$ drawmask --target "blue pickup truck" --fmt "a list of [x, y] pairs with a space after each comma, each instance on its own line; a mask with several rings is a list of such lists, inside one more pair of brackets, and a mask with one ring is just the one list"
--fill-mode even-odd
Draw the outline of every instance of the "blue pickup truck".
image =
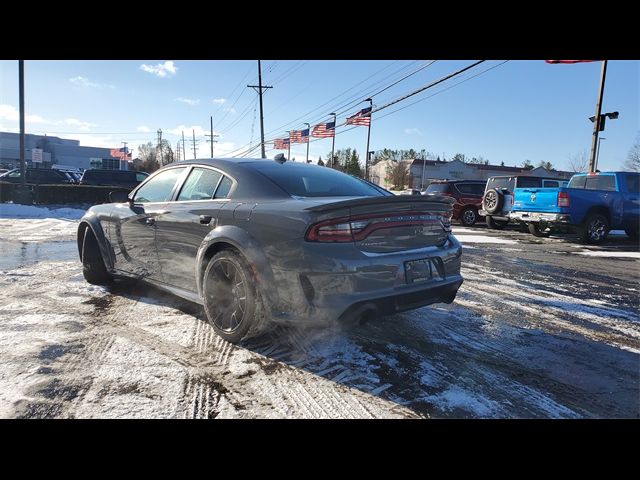
[[527, 224], [530, 232], [537, 236], [547, 236], [551, 229], [571, 229], [577, 232], [581, 241], [596, 244], [604, 242], [610, 229], [623, 229], [629, 237], [638, 240], [640, 225], [640, 173], [620, 172], [601, 172], [589, 174], [577, 174], [572, 177], [567, 187], [551, 188], [515, 188], [514, 193], [514, 204], [509, 218]]

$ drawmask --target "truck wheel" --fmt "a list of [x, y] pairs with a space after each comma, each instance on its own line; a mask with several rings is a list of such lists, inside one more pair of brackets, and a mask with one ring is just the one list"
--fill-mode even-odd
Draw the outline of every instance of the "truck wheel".
[[579, 227], [578, 232], [579, 237], [582, 242], [594, 244], [601, 244], [606, 238], [609, 231], [609, 222], [605, 215], [594, 213], [589, 215], [583, 224]]
[[545, 237], [549, 236], [550, 232], [551, 231], [547, 231], [546, 226], [539, 224], [541, 223], [535, 222], [530, 222], [532, 223], [528, 223], [528, 229], [531, 234], [537, 237]]
[[472, 226], [477, 222], [478, 217], [477, 211], [472, 207], [468, 207], [463, 210], [460, 214], [460, 221], [462, 225], [467, 226]]
[[494, 229], [501, 230], [506, 226], [507, 222], [505, 221], [494, 220], [492, 216], [486, 216], [486, 223], [488, 228], [490, 229]]

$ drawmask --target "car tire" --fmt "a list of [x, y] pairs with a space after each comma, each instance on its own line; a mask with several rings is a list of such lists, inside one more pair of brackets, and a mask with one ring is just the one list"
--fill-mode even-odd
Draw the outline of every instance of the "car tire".
[[88, 283], [96, 285], [106, 285], [112, 282], [113, 278], [107, 270], [96, 238], [91, 228], [87, 226], [83, 240], [82, 253], [83, 276]]
[[638, 228], [632, 229], [634, 228], [626, 228], [625, 231], [626, 235], [631, 239], [635, 241], [637, 241], [639, 238], [640, 237]]
[[503, 230], [507, 223], [506, 221], [494, 220], [492, 216], [487, 215], [486, 218], [486, 223], [488, 228], [490, 229]]
[[467, 226], [468, 227], [472, 226], [477, 222], [478, 218], [478, 214], [476, 209], [472, 207], [468, 207], [461, 211], [459, 216], [460, 222], [463, 226]]
[[262, 331], [265, 321], [264, 307], [254, 274], [243, 256], [235, 250], [225, 249], [215, 254], [209, 262], [205, 270], [203, 281], [203, 303], [207, 320], [218, 335], [228, 342], [235, 343], [257, 335]]
[[491, 189], [484, 193], [483, 200], [483, 209], [489, 213], [496, 213], [501, 211], [504, 204], [504, 196], [503, 192], [497, 189]]
[[600, 244], [605, 241], [609, 231], [609, 221], [603, 214], [594, 213], [589, 215], [582, 225], [578, 229], [578, 235], [581, 242], [593, 244]]
[[537, 237], [547, 237], [550, 235], [550, 231], [547, 231], [546, 227], [544, 228], [543, 229], [541, 224], [537, 222], [530, 222], [532, 223], [528, 223], [528, 229], [531, 234]]

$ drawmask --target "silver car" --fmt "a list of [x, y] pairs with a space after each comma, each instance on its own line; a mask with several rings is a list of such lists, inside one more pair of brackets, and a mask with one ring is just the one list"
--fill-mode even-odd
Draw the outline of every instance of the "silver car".
[[80, 222], [77, 239], [84, 275], [89, 283], [107, 284], [115, 277], [135, 277], [203, 305], [208, 320], [219, 335], [232, 343], [254, 335], [273, 322], [314, 323], [359, 319], [412, 309], [437, 302], [452, 303], [463, 280], [460, 274], [462, 248], [450, 231], [451, 200], [444, 197], [396, 196], [377, 186], [324, 166], [259, 159], [203, 159], [170, 164], [151, 175], [127, 196], [113, 191], [111, 203], [91, 207]]

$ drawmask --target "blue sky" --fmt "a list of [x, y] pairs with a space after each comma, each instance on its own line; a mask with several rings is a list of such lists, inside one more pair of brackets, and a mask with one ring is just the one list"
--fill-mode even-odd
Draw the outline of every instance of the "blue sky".
[[[174, 148], [184, 129], [188, 150], [194, 128], [199, 145], [198, 156], [209, 156], [210, 150], [203, 134], [209, 132], [209, 116], [214, 115], [214, 133], [220, 135], [213, 154], [237, 153], [259, 141], [260, 129], [256, 93], [245, 85], [257, 83], [257, 61], [230, 61], [141, 60], [137, 61], [25, 61], [27, 132], [79, 139], [82, 145], [118, 147], [126, 140], [133, 149], [149, 140], [155, 143], [159, 127]], [[524, 160], [551, 162], [556, 168], [569, 169], [568, 158], [590, 148], [592, 126], [587, 117], [594, 115], [601, 62], [554, 66], [543, 61], [502, 61], [490, 60], [456, 78], [373, 115], [370, 150], [385, 148], [426, 150], [448, 158], [459, 152], [469, 156], [482, 156], [494, 164], [521, 165]], [[328, 112], [347, 110], [337, 118], [340, 125], [347, 115], [367, 106], [356, 102], [431, 61], [427, 60], [327, 61], [263, 60], [263, 83], [274, 86], [264, 96], [266, 138], [285, 137], [285, 130], [305, 128], [302, 122], [328, 121]], [[620, 169], [639, 131], [639, 61], [609, 61], [602, 112], [620, 111], [619, 119], [607, 122], [598, 165], [601, 170]], [[440, 60], [374, 97], [374, 108], [474, 62]], [[0, 130], [16, 131], [18, 126], [17, 61], [0, 61]], [[362, 159], [366, 144], [367, 128], [338, 128], [336, 148], [356, 148]], [[331, 151], [331, 138], [310, 143], [310, 156], [315, 160]], [[291, 155], [298, 160], [305, 158], [306, 144], [294, 144]], [[496, 66], [492, 69], [455, 87], [451, 85]], [[421, 99], [425, 100], [381, 118], [385, 114]], [[279, 152], [267, 149], [268, 158]]]

